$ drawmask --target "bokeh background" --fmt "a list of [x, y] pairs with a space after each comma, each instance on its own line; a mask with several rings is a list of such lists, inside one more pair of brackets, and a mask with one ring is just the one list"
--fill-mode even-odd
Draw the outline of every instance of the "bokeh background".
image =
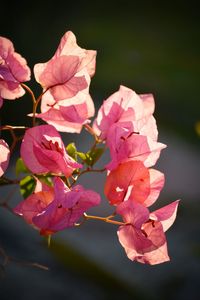
[[[78, 43], [82, 48], [98, 50], [96, 74], [91, 83], [91, 94], [97, 107], [122, 84], [133, 89], [138, 93], [154, 93], [156, 104], [155, 115], [160, 133], [159, 140], [169, 146], [163, 151], [156, 167], [166, 174], [166, 184], [157, 203], [161, 206], [181, 197], [181, 203], [177, 219], [173, 227], [167, 233], [171, 262], [157, 266], [142, 265], [129, 261], [117, 240], [116, 227], [93, 222], [89, 222], [80, 228], [67, 230], [56, 235], [49, 250], [46, 241], [20, 219], [12, 215], [1, 207], [0, 242], [10, 256], [47, 265], [51, 270], [45, 271], [10, 263], [0, 278], [0, 299], [10, 300], [17, 296], [19, 300], [30, 299], [80, 299], [149, 299], [194, 300], [199, 299], [200, 255], [200, 237], [199, 233], [200, 217], [199, 209], [200, 193], [200, 101], [199, 97], [200, 77], [200, 14], [197, 2], [191, 1], [80, 1], [58, 1], [18, 1], [11, 3], [7, 1], [1, 2], [0, 35], [10, 38], [13, 42], [17, 51], [26, 58], [31, 69], [35, 63], [46, 61], [51, 58], [63, 34], [68, 30], [72, 30], [77, 37]], [[30, 119], [24, 116], [31, 111], [31, 101], [28, 95], [19, 100], [11, 102], [5, 101], [1, 113], [1, 124], [30, 125]], [[94, 212], [106, 216], [110, 210], [102, 193], [105, 177], [99, 174], [92, 176], [86, 176], [81, 180], [85, 186], [94, 189], [102, 194], [102, 206]], [[64, 135], [66, 142], [76, 141], [80, 149], [87, 150], [92, 140], [84, 132], [80, 137], [68, 134]], [[11, 204], [14, 205], [20, 201], [21, 197], [17, 188], [13, 192]], [[0, 195], [1, 200], [8, 196], [9, 192], [8, 188], [1, 188]], [[40, 91], [33, 77], [30, 85], [37, 95]], [[14, 173], [14, 157], [7, 175]]]

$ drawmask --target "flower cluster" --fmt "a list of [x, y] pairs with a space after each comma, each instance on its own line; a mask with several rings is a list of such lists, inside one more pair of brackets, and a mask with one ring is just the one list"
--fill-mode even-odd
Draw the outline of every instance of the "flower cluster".
[[[165, 232], [174, 223], [178, 204], [178, 200], [153, 212], [149, 212], [149, 207], [156, 201], [164, 185], [164, 174], [152, 168], [156, 164], [161, 152], [166, 146], [158, 141], [158, 133], [155, 119], [153, 115], [155, 107], [154, 99], [152, 94], [137, 95], [133, 90], [121, 85], [120, 89], [103, 102], [92, 125], [90, 118], [94, 116], [95, 111], [93, 101], [89, 93], [90, 81], [95, 72], [96, 62], [96, 51], [83, 49], [77, 45], [75, 35], [68, 30], [62, 38], [54, 56], [48, 61], [44, 63], [39, 63], [34, 66], [34, 74], [36, 81], [42, 86], [42, 91], [38, 98], [24, 82], [30, 80], [30, 71], [25, 59], [15, 52], [13, 45], [8, 39], [0, 36], [0, 106], [4, 99], [12, 100], [22, 96], [26, 91], [30, 93], [33, 103], [33, 111], [28, 115], [32, 117], [32, 127], [26, 128], [22, 140], [20, 153], [21, 157], [17, 162], [18, 170], [26, 175], [21, 179], [19, 186], [23, 187], [23, 181], [29, 181], [33, 188], [24, 194], [24, 200], [13, 209], [14, 213], [20, 215], [43, 235], [51, 235], [61, 230], [82, 224], [82, 222], [91, 219], [97, 219], [113, 224], [120, 225], [117, 232], [119, 241], [124, 248], [129, 259], [143, 263], [158, 264], [169, 260]], [[111, 215], [105, 218], [86, 214], [87, 209], [99, 205], [101, 200], [99, 194], [94, 191], [85, 189], [76, 182], [82, 174], [89, 172], [103, 172], [107, 172], [104, 193], [114, 211]], [[66, 147], [63, 142], [59, 132], [72, 133], [80, 133], [84, 127], [94, 138], [94, 143], [87, 153], [79, 152], [74, 144], [70, 144]], [[2, 126], [1, 129], [11, 129], [15, 138], [10, 150], [4, 139], [0, 141], [0, 176], [4, 176], [5, 171], [9, 163], [9, 158], [17, 140], [14, 131], [14, 127]], [[110, 151], [110, 162], [101, 170], [95, 169], [94, 165], [106, 149]], [[37, 114], [37, 108], [40, 103], [41, 112]], [[42, 122], [39, 126], [36, 118]]]

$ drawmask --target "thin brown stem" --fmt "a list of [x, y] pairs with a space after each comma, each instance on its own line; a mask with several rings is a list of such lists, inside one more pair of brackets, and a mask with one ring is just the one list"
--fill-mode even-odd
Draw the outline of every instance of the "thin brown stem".
[[17, 143], [19, 141], [23, 139], [23, 135], [18, 137], [15, 133], [15, 130], [24, 130], [28, 127], [21, 126], [17, 126], [6, 125], [2, 126], [0, 128], [2, 130], [9, 130], [10, 133], [13, 140], [12, 144], [10, 148], [10, 153], [12, 154]]
[[85, 124], [84, 126], [87, 131], [94, 137], [95, 141], [95, 145], [98, 143], [102, 142], [101, 141], [94, 131], [92, 127], [88, 124]]
[[120, 221], [112, 220], [110, 219], [114, 216], [112, 215], [108, 217], [102, 217], [90, 215], [87, 215], [85, 212], [84, 217], [87, 220], [91, 219], [96, 220], [97, 220], [112, 224], [118, 225], [122, 226], [120, 225], [125, 225], [128, 224]]
[[27, 84], [21, 83], [21, 85], [31, 96], [33, 102], [33, 106], [36, 102], [36, 99], [34, 94], [33, 91], [26, 85]]
[[0, 248], [0, 254], [3, 258], [3, 267], [5, 267], [10, 263], [12, 262], [19, 265], [24, 266], [33, 267], [37, 268], [47, 271], [50, 269], [48, 267], [43, 265], [36, 262], [31, 262], [18, 259], [7, 255], [6, 251], [1, 247]]
[[47, 89], [43, 91], [38, 97], [35, 101], [33, 107], [33, 128], [35, 125], [35, 121], [36, 117], [34, 116], [36, 116], [37, 108], [39, 104], [40, 100], [41, 102], [42, 97], [47, 91], [49, 89]]

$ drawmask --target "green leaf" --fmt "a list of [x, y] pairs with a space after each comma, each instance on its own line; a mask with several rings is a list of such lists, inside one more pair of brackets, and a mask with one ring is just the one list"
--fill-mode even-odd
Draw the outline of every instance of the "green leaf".
[[79, 158], [81, 158], [83, 162], [84, 162], [89, 166], [93, 166], [99, 159], [102, 155], [104, 151], [104, 148], [96, 148], [92, 150], [90, 150], [86, 153], [80, 152], [76, 152]]
[[17, 176], [19, 176], [20, 173], [30, 173], [30, 172], [24, 163], [22, 159], [23, 158], [18, 158], [17, 163], [16, 161], [15, 171]]
[[52, 180], [52, 176], [51, 178], [48, 174], [46, 175], [37, 175], [37, 178], [42, 182], [51, 187], [53, 186]]
[[32, 194], [35, 188], [36, 184], [36, 183], [35, 179], [31, 176], [27, 176], [23, 178], [20, 182], [20, 191], [23, 197], [23, 198], [27, 198], [30, 194]]
[[76, 152], [76, 153], [78, 156], [80, 158], [85, 162], [87, 158], [86, 154], [82, 152]]
[[96, 148], [92, 150], [91, 150], [86, 153], [87, 159], [87, 164], [91, 166], [92, 166], [97, 162], [104, 152], [104, 148]]
[[77, 150], [75, 144], [76, 143], [71, 143], [66, 146], [66, 150], [69, 156], [70, 156], [74, 159], [77, 160]]

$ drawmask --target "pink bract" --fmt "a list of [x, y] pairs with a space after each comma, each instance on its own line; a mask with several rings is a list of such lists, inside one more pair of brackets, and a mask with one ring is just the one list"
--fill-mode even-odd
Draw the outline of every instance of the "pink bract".
[[79, 47], [76, 42], [76, 37], [71, 31], [67, 31], [61, 40], [60, 44], [54, 56], [48, 62], [36, 64], [34, 67], [34, 72], [36, 80], [40, 83], [45, 90], [49, 90], [55, 101], [63, 100], [74, 97], [78, 92], [83, 90], [88, 87], [89, 83], [88, 82], [87, 76], [93, 76], [95, 71], [96, 59], [96, 51], [90, 50], [86, 50]]
[[120, 165], [114, 170], [109, 173], [106, 179], [104, 190], [105, 194], [109, 201], [111, 205], [117, 205], [131, 197], [134, 200], [142, 203], [146, 200], [150, 192], [150, 178], [148, 169], [144, 166], [142, 162], [138, 161], [129, 161], [131, 162], [126, 162]]
[[8, 39], [0, 36], [0, 98], [12, 100], [23, 96], [25, 92], [20, 83], [26, 82], [26, 81], [30, 80], [30, 70], [25, 59], [19, 54], [15, 52], [12, 42]]
[[166, 239], [165, 235], [162, 221], [168, 223], [167, 229], [171, 226], [176, 216], [176, 212], [178, 203], [177, 201], [171, 204], [160, 209], [160, 213], [161, 214], [157, 213], [157, 217], [155, 217], [156, 212], [152, 213], [152, 216], [155, 216], [153, 220], [147, 208], [140, 204], [129, 200], [120, 204], [117, 208], [117, 213], [122, 215], [123, 219], [126, 224], [119, 227], [118, 233], [118, 237], [121, 244], [124, 248], [129, 259], [137, 261], [143, 263], [147, 263], [153, 265], [169, 261]]
[[48, 91], [45, 93], [42, 99], [41, 108], [42, 113], [36, 115], [36, 117], [41, 118], [49, 124], [53, 125], [58, 131], [76, 133], [80, 133], [83, 125], [90, 122], [89, 118], [94, 115], [94, 105], [92, 100], [89, 94], [88, 87], [84, 90], [79, 92], [76, 96], [69, 99], [56, 102], [50, 92]]
[[109, 201], [110, 205], [118, 205], [122, 202], [131, 199], [131, 200], [142, 204], [148, 207], [154, 203], [157, 199], [164, 184], [164, 175], [160, 172], [156, 170], [146, 168], [141, 161], [128, 161], [121, 164], [115, 169], [108, 173], [105, 184], [104, 190], [105, 194]]
[[46, 208], [48, 204], [52, 202], [54, 198], [54, 191], [52, 187], [50, 187], [43, 183], [38, 180], [37, 179], [34, 193], [18, 204], [13, 210], [15, 213], [23, 217], [27, 223], [34, 225], [32, 221], [33, 217], [41, 213]]
[[66, 152], [65, 147], [59, 134], [53, 126], [49, 125], [39, 125], [41, 126], [34, 127], [27, 130], [24, 136], [21, 147], [21, 156], [27, 167], [34, 173], [38, 174], [51, 172], [59, 175], [63, 174], [67, 177], [73, 173], [74, 169], [82, 167], [82, 166], [73, 160]]
[[99, 205], [100, 201], [100, 196], [95, 192], [91, 190], [85, 190], [82, 186], [78, 185], [70, 190], [63, 182], [60, 178], [54, 178], [54, 186], [55, 196], [52, 202], [48, 205], [44, 211], [33, 218], [33, 222], [40, 230], [41, 234], [45, 235], [51, 233], [52, 233], [74, 226], [77, 221], [78, 221], [85, 211], [94, 206]]
[[[136, 132], [140, 133], [141, 129], [148, 123], [148, 118], [153, 118], [152, 115], [154, 111], [154, 100], [152, 94], [142, 95], [138, 95], [132, 90], [121, 85], [119, 91], [111, 95], [108, 99], [104, 101], [102, 106], [100, 108], [96, 119], [93, 124], [93, 128], [96, 133], [102, 140], [106, 139], [110, 129], [113, 124], [118, 123], [122, 126], [126, 128], [131, 132]], [[154, 135], [154, 139], [157, 135], [157, 128], [155, 123], [151, 122], [150, 127], [146, 128], [146, 132], [150, 131], [150, 136]]]
[[6, 170], [8, 166], [10, 157], [10, 151], [9, 147], [6, 142], [2, 139], [0, 139], [0, 176], [2, 176]]
[[116, 168], [119, 164], [129, 160], [139, 160], [143, 162], [146, 167], [150, 167], [154, 165], [158, 159], [160, 155], [161, 150], [166, 147], [165, 145], [157, 142], [153, 140], [149, 137], [144, 135], [138, 134], [130, 133], [128, 129], [124, 128], [118, 124], [116, 124], [111, 126], [109, 133], [107, 137], [107, 144], [110, 150], [111, 162], [105, 167], [110, 170], [111, 170]]

